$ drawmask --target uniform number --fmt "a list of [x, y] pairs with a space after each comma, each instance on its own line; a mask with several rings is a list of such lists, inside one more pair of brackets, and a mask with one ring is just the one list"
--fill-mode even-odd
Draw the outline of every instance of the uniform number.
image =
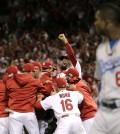
[[72, 100], [71, 99], [67, 99], [65, 100], [61, 100], [61, 103], [63, 111], [64, 113], [66, 110], [71, 111], [73, 109], [73, 105], [71, 104]]
[[120, 86], [120, 72], [117, 72], [116, 75], [116, 82], [117, 86]]

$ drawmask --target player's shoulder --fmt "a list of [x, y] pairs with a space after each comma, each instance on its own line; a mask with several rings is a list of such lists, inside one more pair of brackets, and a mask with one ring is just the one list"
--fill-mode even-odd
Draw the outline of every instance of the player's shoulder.
[[104, 47], [110, 42], [106, 41], [105, 42], [101, 42], [98, 47], [97, 50], [98, 51], [102, 49], [104, 49]]
[[107, 46], [109, 43], [108, 41], [104, 41], [106, 42], [101, 42], [97, 48], [96, 53], [97, 58], [98, 57], [102, 55], [104, 53], [105, 53]]
[[82, 98], [83, 99], [84, 98], [82, 93], [78, 91], [73, 91], [74, 93], [74, 97], [77, 98]]
[[120, 38], [116, 46], [116, 47], [120, 47]]
[[81, 96], [83, 94], [81, 92], [76, 90], [77, 91], [71, 91], [73, 95], [74, 93], [74, 97], [76, 95], [77, 96]]
[[53, 96], [55, 95], [52, 95], [47, 97], [42, 101], [45, 102], [49, 102], [49, 103], [53, 101], [55, 97]]

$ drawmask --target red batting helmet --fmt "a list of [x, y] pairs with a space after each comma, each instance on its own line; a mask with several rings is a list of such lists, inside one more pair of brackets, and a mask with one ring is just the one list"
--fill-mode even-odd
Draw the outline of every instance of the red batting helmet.
[[7, 69], [7, 73], [10, 74], [15, 74], [19, 71], [18, 70], [17, 66], [13, 65], [9, 66]]
[[43, 69], [47, 69], [52, 68], [54, 67], [54, 63], [50, 61], [45, 61], [42, 66]]
[[25, 63], [27, 64], [24, 64], [22, 68], [24, 70], [22, 71], [29, 72], [34, 71], [34, 65], [30, 63]]
[[66, 87], [67, 83], [67, 80], [64, 78], [57, 78], [55, 81], [55, 82], [59, 88], [63, 88]]
[[41, 69], [42, 69], [42, 66], [40, 62], [35, 61], [31, 63], [34, 65], [34, 68]]
[[68, 76], [75, 77], [79, 77], [79, 72], [74, 68], [70, 68], [64, 73]]

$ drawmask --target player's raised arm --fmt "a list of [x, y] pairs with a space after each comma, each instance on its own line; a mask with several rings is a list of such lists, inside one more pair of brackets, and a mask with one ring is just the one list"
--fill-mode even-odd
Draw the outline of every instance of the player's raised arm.
[[64, 34], [60, 34], [58, 37], [59, 39], [63, 41], [66, 47], [66, 51], [71, 60], [71, 61], [74, 67], [75, 65], [76, 67], [77, 60], [76, 60], [73, 48], [72, 48]]
[[64, 42], [65, 44], [69, 42], [68, 41], [64, 34], [59, 34], [58, 38]]
[[70, 60], [73, 66], [77, 69], [79, 73], [79, 77], [81, 78], [82, 77], [81, 74], [81, 68], [80, 64], [77, 60], [75, 56], [74, 50], [73, 49], [69, 43], [67, 38], [66, 38], [64, 34], [59, 34], [58, 38], [61, 40], [62, 40], [66, 47], [66, 53], [67, 53]]

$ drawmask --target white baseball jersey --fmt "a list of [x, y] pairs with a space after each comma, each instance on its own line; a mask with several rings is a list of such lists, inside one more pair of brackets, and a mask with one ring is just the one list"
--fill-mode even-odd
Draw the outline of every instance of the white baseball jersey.
[[101, 86], [100, 99], [104, 99], [108, 100], [115, 99], [120, 99], [120, 40], [118, 40], [111, 50], [109, 42], [107, 41], [101, 44], [100, 45], [97, 50], [96, 54], [97, 62], [95, 74], [95, 77], [100, 80], [101, 80]]
[[54, 95], [47, 97], [45, 100], [41, 101], [41, 104], [44, 110], [51, 109], [53, 109], [56, 117], [57, 119], [63, 115], [68, 114], [80, 114], [80, 112], [78, 108], [78, 104], [80, 104], [81, 103], [83, 99], [83, 95], [81, 94], [77, 91], [71, 91], [63, 90]]
[[79, 78], [82, 78], [81, 67], [81, 66], [78, 60], [75, 67], [75, 68], [79, 73]]

